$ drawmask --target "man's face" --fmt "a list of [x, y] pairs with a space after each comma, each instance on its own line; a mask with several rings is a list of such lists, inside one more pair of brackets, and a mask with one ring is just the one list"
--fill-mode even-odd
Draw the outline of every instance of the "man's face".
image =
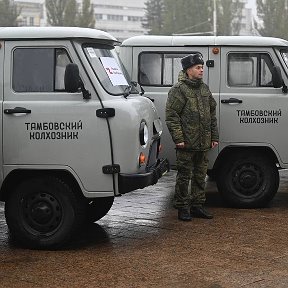
[[194, 80], [198, 80], [203, 78], [203, 65], [199, 64], [195, 65], [194, 65], [188, 68], [186, 72], [188, 76], [189, 79]]

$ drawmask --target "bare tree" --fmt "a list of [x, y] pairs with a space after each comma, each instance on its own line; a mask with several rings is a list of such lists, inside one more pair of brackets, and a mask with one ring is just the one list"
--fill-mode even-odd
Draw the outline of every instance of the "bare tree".
[[280, 37], [288, 40], [288, 35], [287, 31], [288, 19], [287, 15], [288, 11], [288, 5], [287, 0], [275, 0], [273, 1], [257, 0], [257, 16], [261, 21], [261, 25], [257, 24], [257, 29], [262, 36]]
[[17, 19], [20, 14], [20, 9], [17, 9], [17, 7], [14, 1], [6, 0], [0, 0], [0, 26], [3, 27], [9, 27], [18, 26]]
[[90, 1], [91, 0], [83, 0], [82, 5], [82, 11], [83, 12], [79, 13], [78, 22], [78, 26], [81, 27], [94, 28], [95, 26], [95, 18], [93, 6]]

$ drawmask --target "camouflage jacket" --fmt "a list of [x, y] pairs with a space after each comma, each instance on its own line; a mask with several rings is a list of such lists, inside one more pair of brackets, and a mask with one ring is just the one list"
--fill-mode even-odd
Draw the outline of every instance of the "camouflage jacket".
[[208, 151], [211, 147], [211, 142], [219, 140], [216, 115], [216, 103], [207, 85], [201, 80], [194, 81], [189, 79], [185, 73], [182, 70], [179, 74], [178, 81], [170, 90], [168, 94], [168, 99], [166, 105], [166, 123], [173, 140], [176, 144], [183, 142], [185, 143], [185, 148], [192, 151]]

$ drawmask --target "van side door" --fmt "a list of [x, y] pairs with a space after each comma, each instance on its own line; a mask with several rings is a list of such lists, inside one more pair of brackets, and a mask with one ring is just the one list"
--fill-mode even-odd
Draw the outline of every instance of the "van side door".
[[[47, 41], [12, 41], [6, 42], [4, 67], [5, 73], [4, 77], [3, 132], [3, 140], [4, 162], [6, 174], [16, 168], [25, 169], [50, 170], [48, 169], [69, 171], [77, 180], [86, 196], [96, 197], [98, 192], [106, 192], [113, 195], [113, 184], [111, 175], [103, 174], [102, 169], [104, 165], [111, 164], [111, 159], [109, 135], [106, 121], [96, 117], [96, 110], [102, 107], [91, 84], [70, 42], [65, 40]], [[91, 100], [84, 100], [81, 92], [69, 93], [65, 91], [64, 82], [65, 66], [72, 62], [78, 64], [80, 74], [85, 86], [91, 93]]]
[[[272, 48], [260, 47], [221, 47], [221, 65], [222, 69], [220, 101], [220, 144], [221, 149], [230, 145], [269, 146], [277, 152], [284, 163], [288, 163], [288, 155], [287, 144], [281, 136], [285, 134], [288, 126], [288, 95], [283, 93], [281, 88], [274, 88], [272, 82], [272, 70], [273, 66], [282, 66]], [[284, 82], [288, 83], [285, 74], [285, 73], [281, 73], [285, 77]]]

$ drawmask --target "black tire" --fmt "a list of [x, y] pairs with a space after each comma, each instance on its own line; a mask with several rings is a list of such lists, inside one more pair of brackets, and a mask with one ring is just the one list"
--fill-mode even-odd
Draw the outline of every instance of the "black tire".
[[279, 172], [274, 162], [269, 158], [256, 153], [240, 152], [233, 155], [229, 155], [224, 162], [218, 169], [216, 182], [219, 191], [223, 196], [224, 200], [231, 206], [241, 208], [257, 208], [266, 206], [273, 198], [279, 187]]
[[99, 220], [105, 216], [108, 212], [112, 206], [114, 201], [114, 197], [100, 197], [96, 199], [95, 199], [87, 204], [87, 222], [89, 223], [93, 223]]
[[215, 172], [217, 171], [210, 169], [212, 170], [207, 170], [207, 173], [206, 173], [209, 178], [209, 181], [216, 181], [216, 173]]
[[59, 248], [65, 244], [76, 233], [83, 222], [84, 218], [84, 200], [76, 195], [69, 186], [57, 178], [50, 176], [42, 176], [44, 177], [33, 178], [25, 180], [16, 187], [8, 198], [5, 204], [5, 214], [8, 227], [13, 238], [24, 245], [34, 249], [54, 249]]

